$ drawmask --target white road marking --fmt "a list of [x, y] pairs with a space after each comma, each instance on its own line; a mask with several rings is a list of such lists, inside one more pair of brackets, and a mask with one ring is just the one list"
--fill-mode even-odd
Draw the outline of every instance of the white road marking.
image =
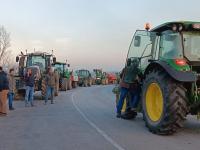
[[106, 140], [111, 144], [118, 150], [126, 150], [123, 148], [116, 142], [108, 135], [102, 130], [94, 123], [88, 119], [88, 118], [80, 109], [76, 104], [74, 101], [74, 95], [72, 92], [72, 98], [71, 96], [72, 102], [73, 104], [76, 109], [85, 120], [88, 124], [94, 128], [100, 135], [104, 137], [105, 141]]

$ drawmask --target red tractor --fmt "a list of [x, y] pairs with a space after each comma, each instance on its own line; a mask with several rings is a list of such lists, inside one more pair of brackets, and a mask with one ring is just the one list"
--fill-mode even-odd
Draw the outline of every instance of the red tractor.
[[115, 84], [117, 80], [117, 78], [115, 74], [113, 73], [107, 73], [107, 77], [109, 85], [110, 84]]

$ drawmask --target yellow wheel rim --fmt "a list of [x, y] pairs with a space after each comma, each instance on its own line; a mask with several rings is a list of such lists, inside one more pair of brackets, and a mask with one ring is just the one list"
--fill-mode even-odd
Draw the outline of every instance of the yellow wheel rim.
[[162, 92], [159, 85], [156, 83], [151, 83], [147, 89], [146, 96], [146, 107], [147, 113], [150, 119], [155, 122], [159, 120], [160, 120], [163, 110], [163, 97]]

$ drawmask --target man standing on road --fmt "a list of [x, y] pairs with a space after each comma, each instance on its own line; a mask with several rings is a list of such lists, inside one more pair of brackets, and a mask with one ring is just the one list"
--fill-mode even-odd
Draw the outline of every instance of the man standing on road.
[[8, 98], [9, 106], [9, 110], [14, 110], [13, 105], [14, 93], [15, 87], [16, 83], [15, 85], [14, 73], [14, 69], [13, 68], [9, 70], [8, 80], [9, 82], [9, 87]]
[[33, 102], [34, 90], [34, 86], [35, 78], [33, 74], [32, 75], [32, 70], [29, 68], [27, 71], [26, 75], [25, 76], [26, 88], [25, 103], [25, 107], [27, 107], [30, 100], [31, 107], [32, 107], [34, 106]]
[[56, 85], [56, 77], [54, 72], [52, 68], [48, 68], [48, 72], [46, 76], [46, 88], [47, 86], [46, 93], [45, 103], [46, 105], [49, 97], [50, 95], [51, 103], [51, 104], [55, 103], [53, 102], [54, 94], [54, 89]]
[[[136, 114], [136, 109], [138, 104], [139, 98], [138, 94], [139, 90], [139, 84], [138, 82], [140, 74], [140, 71], [138, 67], [139, 65], [139, 60], [137, 59], [135, 59], [130, 62], [128, 62], [127, 66], [123, 69], [121, 74], [120, 75], [121, 80], [120, 83], [120, 97], [117, 106], [117, 118], [118, 118], [122, 117], [121, 112], [124, 102], [125, 99], [128, 94], [129, 92], [130, 94], [130, 104], [132, 109], [133, 107], [133, 110]], [[125, 82], [127, 81], [132, 81], [131, 83]]]
[[6, 116], [7, 114], [7, 96], [9, 87], [8, 83], [7, 74], [4, 72], [2, 67], [0, 65], [0, 116]]

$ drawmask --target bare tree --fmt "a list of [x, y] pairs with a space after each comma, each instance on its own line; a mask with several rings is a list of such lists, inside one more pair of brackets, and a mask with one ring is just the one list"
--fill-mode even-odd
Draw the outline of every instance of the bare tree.
[[14, 64], [13, 58], [14, 58], [12, 54], [12, 51], [11, 50], [7, 50], [4, 55], [2, 60], [1, 60], [0, 64], [5, 67], [12, 68]]
[[8, 52], [8, 48], [11, 46], [10, 43], [10, 33], [8, 33], [4, 27], [5, 26], [0, 26], [0, 64], [1, 64], [7, 61], [7, 60], [4, 59], [8, 59], [8, 55], [9, 56], [7, 52]]

